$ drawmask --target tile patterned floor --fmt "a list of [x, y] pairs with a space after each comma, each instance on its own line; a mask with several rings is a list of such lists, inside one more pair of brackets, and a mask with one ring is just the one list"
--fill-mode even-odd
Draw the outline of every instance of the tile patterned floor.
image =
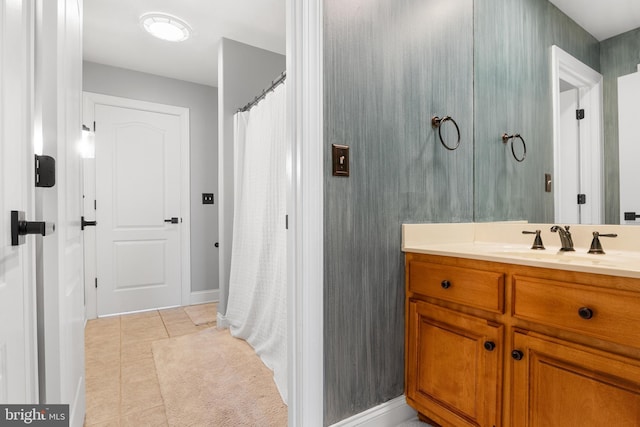
[[[193, 333], [208, 327], [214, 326], [215, 322], [196, 326], [182, 307], [91, 320], [88, 322], [85, 331], [86, 399], [85, 427], [167, 426], [164, 407], [151, 350], [151, 342], [158, 340]], [[215, 311], [215, 304], [209, 304], [211, 309]]]

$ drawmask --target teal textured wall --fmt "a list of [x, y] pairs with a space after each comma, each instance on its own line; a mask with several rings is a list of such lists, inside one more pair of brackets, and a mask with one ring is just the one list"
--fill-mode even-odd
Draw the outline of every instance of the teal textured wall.
[[603, 75], [604, 118], [605, 170], [605, 219], [607, 223], [619, 223], [620, 216], [619, 205], [619, 173], [618, 150], [618, 96], [617, 79], [621, 76], [636, 72], [640, 63], [640, 27], [615, 37], [602, 41], [600, 52], [601, 71]]
[[[326, 0], [325, 5], [325, 111], [324, 269], [325, 335], [325, 426], [401, 395], [404, 384], [404, 263], [401, 251], [401, 223], [406, 222], [472, 221], [473, 217], [473, 103], [473, 25], [471, 0], [390, 0], [360, 1]], [[459, 124], [462, 138], [460, 149], [450, 152], [441, 146], [431, 125], [432, 115], [452, 115]], [[350, 178], [333, 177], [331, 173], [331, 147], [333, 143], [350, 145]]]
[[[599, 43], [545, 0], [324, 0], [324, 166], [324, 276], [325, 426], [402, 395], [404, 384], [404, 264], [401, 249], [401, 224], [407, 222], [457, 222], [520, 219], [549, 223], [553, 218], [553, 196], [543, 192], [543, 173], [553, 171], [550, 48], [555, 43], [595, 69], [599, 69]], [[457, 151], [446, 151], [440, 144], [430, 122], [432, 115], [451, 115], [460, 124], [461, 146]], [[331, 143], [351, 146], [350, 178], [331, 176]], [[503, 132], [521, 132], [528, 144], [526, 161], [517, 165], [499, 138]], [[450, 142], [452, 128], [447, 123], [444, 134]]]
[[[474, 0], [475, 44], [474, 132], [475, 154], [475, 203], [474, 220], [481, 221], [525, 219], [534, 222], [553, 222], [553, 193], [544, 193], [544, 173], [553, 173], [553, 143], [551, 73], [551, 45], [557, 45], [594, 69], [599, 70], [599, 42], [547, 1], [533, 0]], [[527, 145], [527, 158], [520, 164], [513, 159], [510, 147], [502, 143], [501, 136], [504, 132], [521, 134]]]

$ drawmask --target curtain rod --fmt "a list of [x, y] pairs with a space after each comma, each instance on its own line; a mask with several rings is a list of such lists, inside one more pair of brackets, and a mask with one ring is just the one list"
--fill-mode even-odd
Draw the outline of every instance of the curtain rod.
[[263, 99], [264, 99], [268, 92], [274, 90], [277, 86], [285, 81], [286, 77], [286, 71], [283, 71], [278, 78], [276, 78], [268, 88], [262, 91], [260, 95], [255, 97], [254, 100], [245, 105], [245, 106], [238, 109], [238, 112], [245, 112], [247, 111], [257, 104]]

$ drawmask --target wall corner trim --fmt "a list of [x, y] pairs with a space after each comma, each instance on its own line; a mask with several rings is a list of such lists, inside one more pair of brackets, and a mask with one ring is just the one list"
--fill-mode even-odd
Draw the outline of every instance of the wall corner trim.
[[331, 427], [383, 427], [394, 426], [417, 417], [417, 412], [407, 404], [405, 396], [401, 396], [355, 415], [332, 425]]

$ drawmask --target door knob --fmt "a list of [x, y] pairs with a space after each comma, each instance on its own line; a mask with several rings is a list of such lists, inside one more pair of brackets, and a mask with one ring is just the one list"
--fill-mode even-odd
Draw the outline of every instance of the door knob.
[[22, 211], [11, 211], [11, 241], [12, 246], [16, 246], [25, 243], [25, 236], [29, 234], [39, 234], [43, 236], [52, 234], [55, 230], [55, 224], [43, 222], [33, 222], [25, 220], [25, 213]]
[[164, 222], [167, 223], [178, 224], [179, 222], [179, 218], [177, 217], [173, 217], [169, 219], [165, 219]]

